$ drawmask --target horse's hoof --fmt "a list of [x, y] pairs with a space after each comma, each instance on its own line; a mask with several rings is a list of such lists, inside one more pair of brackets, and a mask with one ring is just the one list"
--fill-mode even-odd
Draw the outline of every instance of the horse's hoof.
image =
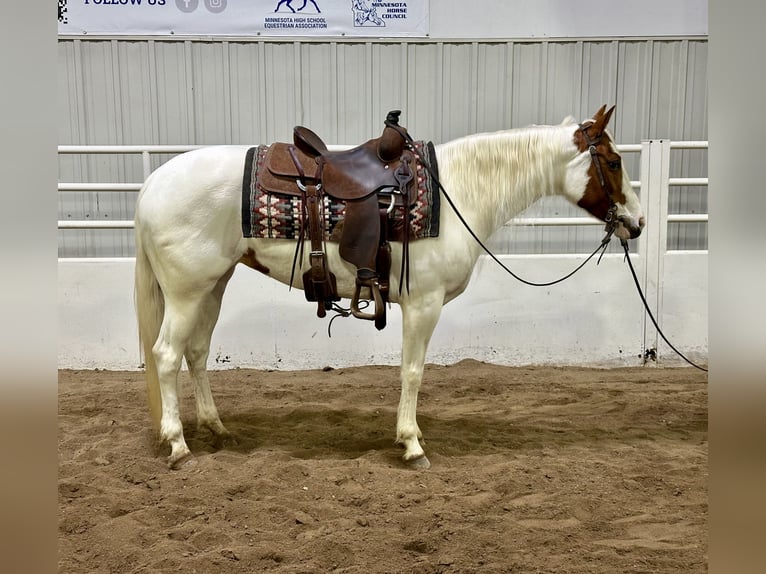
[[405, 464], [409, 469], [416, 470], [427, 470], [430, 468], [431, 464], [429, 460], [425, 454], [410, 460], [404, 460]]
[[182, 468], [187, 468], [195, 466], [197, 462], [195, 458], [190, 451], [176, 458], [168, 457], [168, 467], [172, 470], [179, 470]]
[[213, 444], [214, 448], [218, 450], [223, 449], [227, 447], [233, 447], [238, 445], [238, 441], [234, 435], [228, 433], [222, 434], [214, 435], [214, 439]]

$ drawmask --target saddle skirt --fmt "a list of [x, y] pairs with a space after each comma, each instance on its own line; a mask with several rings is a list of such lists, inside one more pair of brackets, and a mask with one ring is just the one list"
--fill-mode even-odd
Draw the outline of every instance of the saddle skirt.
[[[301, 234], [302, 196], [296, 182], [299, 174], [294, 161], [286, 151], [287, 144], [276, 143], [269, 146], [263, 145], [251, 148], [246, 153], [242, 192], [242, 229], [244, 237], [252, 238], [297, 239]], [[437, 237], [439, 233], [439, 213], [440, 209], [438, 187], [431, 174], [421, 163], [419, 158], [413, 153], [414, 159], [416, 185], [406, 200], [409, 204], [410, 239]], [[322, 195], [322, 213], [326, 239], [336, 241], [346, 213], [346, 199], [353, 202], [357, 197], [354, 193], [333, 193], [332, 188]], [[344, 185], [338, 189], [373, 189], [393, 185], [393, 180], [385, 179], [388, 174], [372, 171], [362, 185], [354, 186]], [[388, 230], [390, 241], [401, 241], [405, 227], [401, 208], [391, 212], [388, 222]], [[299, 161], [305, 180], [318, 181], [316, 160], [298, 152], [294, 157]], [[438, 177], [438, 167], [432, 142], [416, 141], [416, 148], [429, 164], [433, 173]], [[326, 172], [322, 174], [323, 184], [332, 186], [332, 181]], [[395, 196], [400, 204], [406, 199]]]

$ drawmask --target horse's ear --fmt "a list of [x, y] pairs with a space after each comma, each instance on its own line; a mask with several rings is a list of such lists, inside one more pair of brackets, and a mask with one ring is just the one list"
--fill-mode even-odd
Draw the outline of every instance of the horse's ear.
[[603, 115], [606, 109], [606, 104], [603, 104], [594, 115], [593, 118], [594, 123], [598, 123]]
[[595, 129], [596, 133], [601, 134], [607, 126], [616, 107], [614, 105], [606, 112], [606, 105], [603, 105], [596, 113], [593, 118], [594, 122], [593, 126]]

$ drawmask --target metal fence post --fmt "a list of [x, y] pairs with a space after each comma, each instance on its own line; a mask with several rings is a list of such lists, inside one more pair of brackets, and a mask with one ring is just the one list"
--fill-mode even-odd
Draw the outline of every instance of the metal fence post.
[[[639, 276], [647, 302], [655, 317], [659, 323], [662, 313], [662, 299], [664, 275], [664, 260], [667, 249], [667, 234], [670, 152], [670, 140], [654, 140], [642, 141], [641, 166], [641, 191], [640, 198], [647, 224], [639, 242], [639, 249], [642, 256]], [[659, 336], [647, 315], [642, 318], [644, 364], [658, 360]]]
[[143, 180], [145, 181], [151, 173], [151, 161], [150, 152], [145, 150], [141, 152], [142, 157], [143, 175]]

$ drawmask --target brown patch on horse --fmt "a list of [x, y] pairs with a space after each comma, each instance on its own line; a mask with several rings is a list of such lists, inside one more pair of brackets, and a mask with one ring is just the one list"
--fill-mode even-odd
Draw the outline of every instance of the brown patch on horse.
[[[595, 142], [597, 157], [593, 158], [588, 169], [589, 179], [584, 193], [578, 204], [595, 216], [603, 220], [606, 216], [611, 203], [609, 193], [615, 203], [624, 204], [627, 199], [622, 190], [623, 177], [621, 168], [614, 171], [608, 167], [609, 162], [621, 161], [621, 156], [610, 146], [611, 140], [604, 131], [614, 111], [615, 105], [607, 111], [605, 104], [594, 115], [592, 120], [586, 120], [582, 125], [582, 129], [575, 130], [574, 137], [574, 142], [579, 152], [588, 152], [589, 146], [585, 134], [590, 141]], [[606, 185], [606, 189], [602, 188], [595, 161], [599, 161]]]
[[259, 262], [256, 257], [255, 252], [251, 247], [239, 260], [238, 262], [242, 263], [264, 274], [269, 275], [270, 269]]

